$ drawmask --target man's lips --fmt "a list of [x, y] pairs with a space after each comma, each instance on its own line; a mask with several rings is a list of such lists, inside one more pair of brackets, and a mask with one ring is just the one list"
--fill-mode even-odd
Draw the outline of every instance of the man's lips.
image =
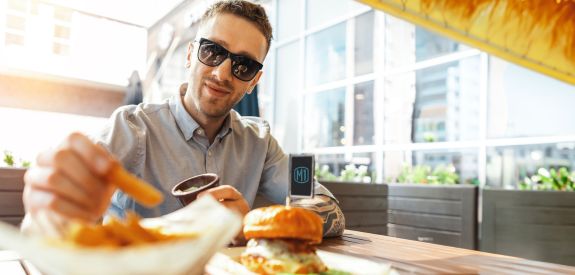
[[225, 96], [231, 93], [230, 90], [225, 88], [209, 82], [205, 82], [205, 85], [207, 89], [212, 95], [219, 96]]

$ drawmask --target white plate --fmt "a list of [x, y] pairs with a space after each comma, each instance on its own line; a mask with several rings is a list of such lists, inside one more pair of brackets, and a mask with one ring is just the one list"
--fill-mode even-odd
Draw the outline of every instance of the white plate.
[[145, 219], [140, 222], [144, 225], [163, 225], [165, 229], [177, 232], [201, 232], [197, 239], [193, 239], [123, 248], [114, 250], [99, 248], [81, 248], [69, 246], [55, 245], [49, 242], [43, 237], [22, 235], [15, 227], [0, 222], [0, 247], [18, 252], [24, 259], [28, 260], [44, 274], [55, 275], [77, 275], [146, 274], [203, 274], [203, 267], [213, 254], [230, 242], [241, 228], [241, 218], [236, 214], [228, 210], [208, 195], [185, 207], [168, 215], [152, 219]]
[[[348, 272], [354, 275], [374, 275], [397, 274], [391, 267], [391, 265], [378, 263], [364, 259], [341, 254], [318, 250], [317, 253], [324, 263], [331, 269]], [[224, 248], [214, 255], [206, 267], [206, 272], [209, 274], [221, 274], [254, 275], [255, 273], [251, 272], [238, 262], [239, 257], [245, 249], [245, 247]]]

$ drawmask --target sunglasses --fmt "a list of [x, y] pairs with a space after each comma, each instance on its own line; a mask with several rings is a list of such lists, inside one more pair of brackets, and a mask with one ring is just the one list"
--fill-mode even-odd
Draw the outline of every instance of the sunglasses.
[[198, 59], [202, 64], [212, 67], [218, 66], [222, 63], [229, 57], [232, 61], [231, 72], [237, 78], [243, 81], [249, 81], [253, 79], [259, 71], [263, 68], [263, 64], [243, 55], [238, 55], [230, 52], [222, 46], [214, 42], [204, 38], [201, 38], [199, 42]]

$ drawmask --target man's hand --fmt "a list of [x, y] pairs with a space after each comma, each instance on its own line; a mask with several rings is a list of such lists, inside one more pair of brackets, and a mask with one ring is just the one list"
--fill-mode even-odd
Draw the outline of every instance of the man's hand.
[[250, 210], [249, 205], [243, 196], [238, 190], [231, 186], [227, 185], [224, 185], [209, 189], [198, 194], [198, 198], [206, 195], [210, 195], [213, 197], [226, 207], [233, 210], [237, 211], [242, 217], [246, 215]]
[[[226, 207], [235, 211], [239, 213], [243, 218], [250, 210], [249, 205], [243, 196], [238, 190], [231, 186], [227, 185], [223, 185], [213, 188], [209, 189], [198, 194], [198, 198], [206, 195], [210, 195], [213, 197]], [[246, 244], [245, 238], [243, 234], [243, 230], [241, 230], [232, 241], [231, 246], [240, 246]]]
[[40, 211], [54, 212], [67, 219], [77, 219], [89, 222], [97, 222], [106, 211], [112, 195], [115, 190], [115, 186], [105, 181], [106, 174], [112, 165], [117, 162], [104, 148], [94, 143], [85, 136], [76, 132], [69, 135], [58, 148], [46, 151], [38, 155], [36, 165], [28, 170], [24, 176], [25, 186], [23, 196], [23, 200], [27, 214], [33, 214]]

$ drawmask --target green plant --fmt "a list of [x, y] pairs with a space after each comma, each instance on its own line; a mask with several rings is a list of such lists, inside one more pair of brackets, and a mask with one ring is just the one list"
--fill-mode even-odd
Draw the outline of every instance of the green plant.
[[30, 161], [22, 160], [21, 161], [21, 166], [24, 168], [30, 168], [31, 164], [31, 162]]
[[329, 167], [329, 166], [324, 164], [324, 165], [321, 166], [321, 169], [319, 166], [315, 166], [315, 175], [316, 179], [321, 180], [325, 180], [330, 181], [337, 180], [337, 177], [330, 172]]
[[330, 172], [328, 165], [323, 165], [319, 169], [316, 165], [315, 174], [317, 179], [320, 180], [332, 181], [334, 180], [352, 182], [372, 182], [373, 176], [371, 172], [369, 171], [367, 166], [363, 165], [357, 166], [354, 164], [347, 164], [341, 173], [339, 177]]
[[[420, 165], [412, 166], [404, 165], [401, 172], [397, 178], [396, 182], [403, 183], [410, 183], [433, 184], [457, 184], [459, 181], [459, 177], [453, 165], [439, 165], [433, 169], [427, 165]], [[393, 182], [393, 178], [391, 181]]]
[[575, 171], [571, 172], [565, 167], [562, 167], [557, 170], [552, 168], [548, 170], [545, 168], [539, 168], [536, 174], [530, 177], [525, 177], [525, 179], [519, 183], [519, 190], [544, 190], [567, 191], [575, 191]]
[[434, 142], [436, 141], [436, 137], [435, 133], [431, 132], [424, 132], [423, 134], [423, 138], [425, 142]]
[[338, 179], [342, 181], [365, 182], [371, 182], [372, 178], [368, 170], [368, 167], [364, 165], [357, 166], [354, 164], [349, 164], [344, 167], [346, 168], [341, 172], [339, 179], [338, 177]]
[[4, 151], [4, 156], [3, 160], [6, 165], [11, 167], [14, 166], [14, 158], [13, 154], [9, 151]]
[[18, 160], [20, 161], [16, 162], [13, 153], [7, 150], [4, 151], [4, 156], [3, 161], [6, 166], [11, 167], [18, 167], [29, 168], [31, 164], [29, 161], [24, 160], [20, 158]]

